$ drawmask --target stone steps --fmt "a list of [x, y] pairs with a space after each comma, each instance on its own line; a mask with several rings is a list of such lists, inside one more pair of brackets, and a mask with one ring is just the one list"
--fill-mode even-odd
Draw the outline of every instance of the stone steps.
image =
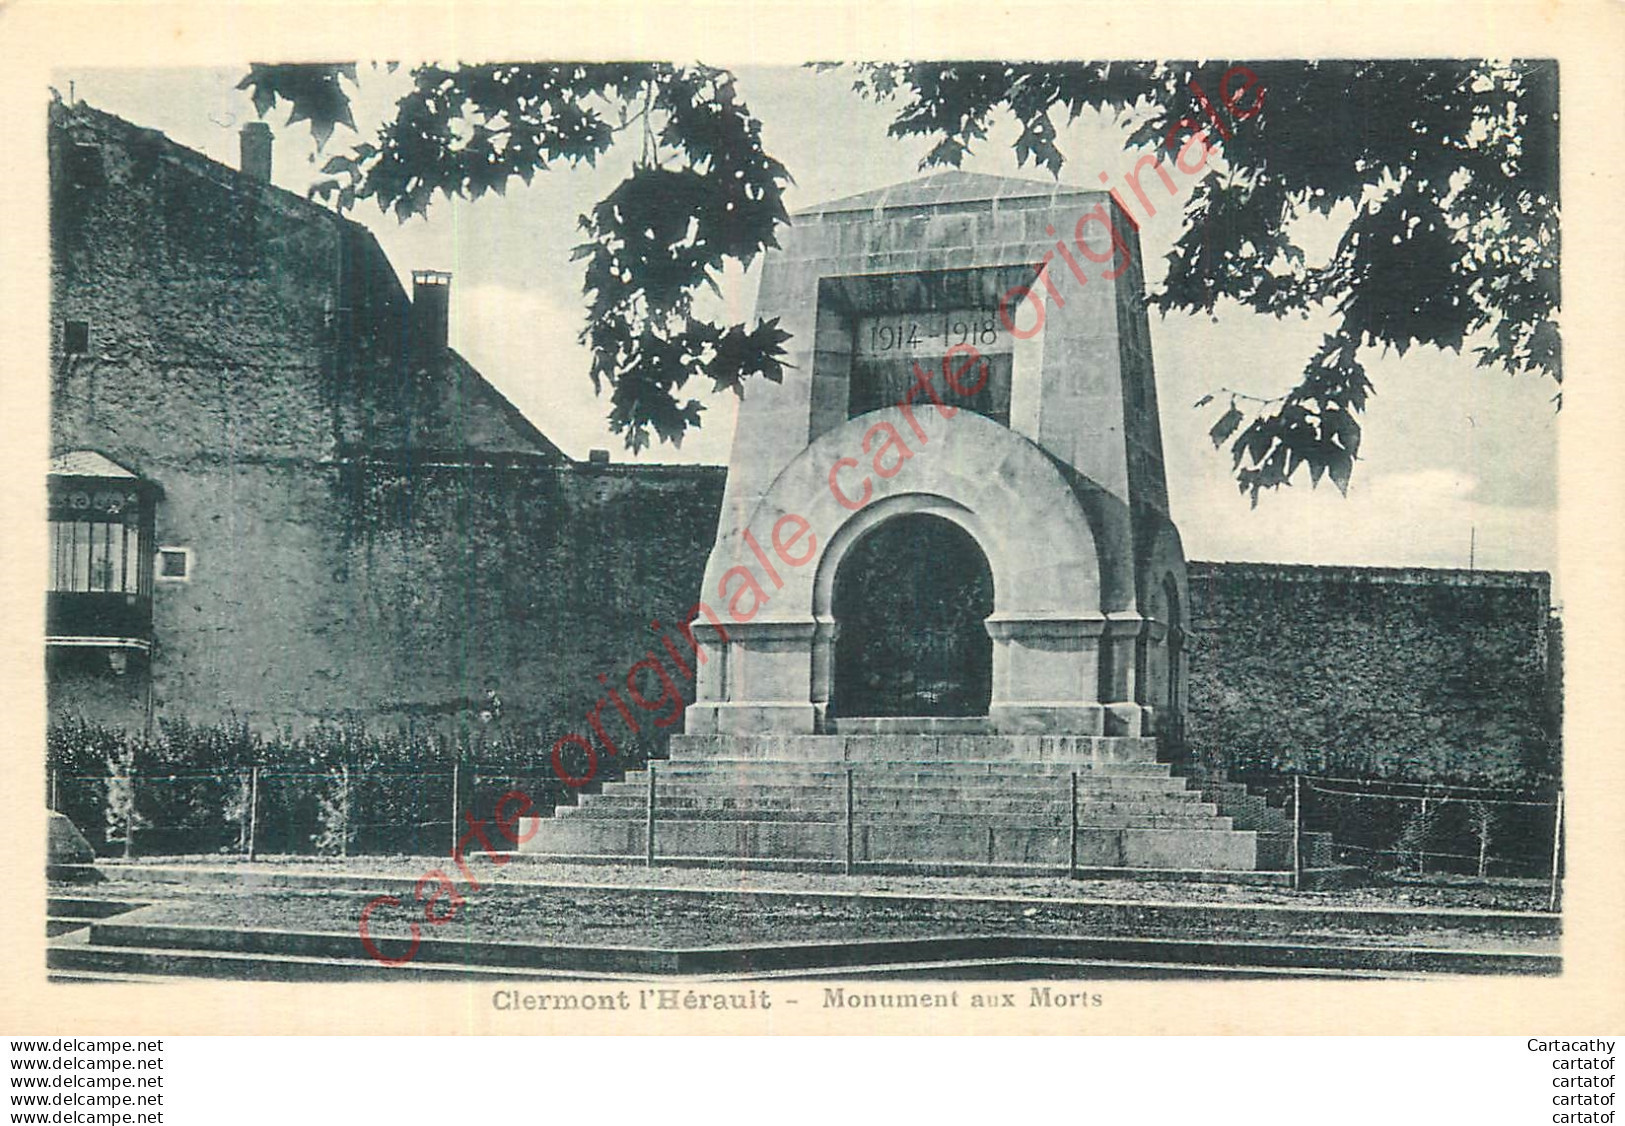
[[[949, 817], [962, 814], [967, 817], [1030, 814], [1069, 816], [1072, 807], [1065, 801], [1031, 801], [1004, 795], [975, 796], [951, 801], [899, 798], [880, 798], [870, 795], [854, 799], [852, 809], [859, 814], [885, 814], [903, 812]], [[847, 808], [838, 795], [820, 795], [816, 801], [788, 796], [729, 793], [701, 793], [697, 795], [655, 795], [656, 817], [683, 811], [730, 811], [743, 816], [775, 817], [786, 812], [828, 812], [841, 815]], [[1169, 801], [1078, 801], [1078, 814], [1170, 814], [1183, 817], [1218, 816], [1219, 805], [1202, 801], [1199, 792]], [[632, 816], [648, 811], [647, 796], [629, 793], [585, 797], [580, 805], [559, 809], [559, 816]]]
[[[905, 786], [878, 790], [853, 790], [853, 805], [858, 808], [991, 809], [1066, 808], [1071, 804], [1066, 792], [985, 790], [925, 791], [910, 792]], [[674, 807], [755, 803], [763, 810], [830, 807], [845, 808], [845, 788], [698, 786], [671, 789], [661, 785], [656, 788], [656, 805]], [[1158, 791], [1128, 788], [1110, 791], [1079, 792], [1079, 806], [1130, 805], [1182, 808], [1189, 805], [1211, 805], [1217, 813], [1218, 803], [1206, 802], [1198, 791]], [[579, 808], [597, 805], [643, 809], [647, 804], [647, 788], [628, 786], [582, 796]]]
[[88, 929], [97, 922], [141, 908], [146, 903], [105, 898], [58, 895], [49, 895], [47, 899], [46, 938], [55, 938]]
[[[1070, 817], [1070, 806], [1066, 801], [1013, 799], [1002, 796], [949, 801], [909, 800], [905, 798], [878, 801], [872, 797], [852, 803], [855, 816], [875, 818], [893, 816], [972, 817]], [[820, 795], [819, 800], [787, 799], [763, 795], [711, 794], [707, 795], [657, 795], [655, 806], [657, 816], [710, 812], [745, 818], [769, 819], [795, 813], [844, 816], [846, 806], [837, 795]], [[1198, 801], [1200, 795], [1193, 794], [1190, 800], [1160, 801], [1094, 801], [1078, 803], [1078, 817], [1154, 815], [1206, 818], [1222, 815], [1218, 805]], [[644, 795], [616, 794], [585, 798], [580, 806], [560, 811], [560, 816], [645, 816], [648, 808]]]
[[706, 775], [725, 773], [747, 776], [782, 773], [815, 778], [843, 778], [850, 771], [857, 777], [986, 779], [993, 778], [1065, 780], [1071, 773], [1078, 773], [1081, 781], [1098, 777], [1174, 777], [1171, 764], [1155, 762], [1081, 763], [1056, 762], [1026, 763], [981, 759], [931, 760], [927, 759], [901, 760], [884, 764], [855, 764], [836, 761], [790, 761], [743, 758], [710, 757], [697, 760], [656, 760], [655, 765], [663, 775]]
[[[1532, 938], [1503, 939], [1490, 947], [1460, 944], [1455, 918], [1434, 921], [1413, 916], [1373, 919], [1367, 933], [1309, 910], [1261, 920], [1264, 927], [1225, 925], [1233, 908], [1080, 903], [1071, 933], [1023, 933], [1020, 924], [953, 927], [931, 936], [867, 934], [832, 943], [826, 937], [698, 946], [490, 941], [424, 936], [417, 957], [404, 966], [387, 966], [362, 954], [354, 932], [257, 930], [157, 923], [98, 925], [91, 933], [55, 940], [46, 951], [50, 980], [148, 982], [186, 978], [293, 981], [520, 979], [534, 981], [576, 981], [836, 976], [913, 976], [955, 965], [985, 979], [990, 968], [1020, 964], [1031, 968], [1015, 976], [1039, 978], [1121, 976], [1184, 976], [1211, 972], [1289, 974], [1556, 974], [1562, 965], [1543, 928]], [[1405, 941], [1382, 940], [1386, 934], [1404, 934]], [[399, 946], [401, 935], [379, 939]]]
[[129, 912], [146, 904], [142, 902], [121, 900], [111, 898], [51, 895], [47, 899], [47, 916], [52, 917], [102, 919]]
[[[67, 942], [53, 945], [47, 949], [47, 964], [51, 979], [63, 981], [150, 981], [192, 978], [290, 982], [336, 982], [362, 980], [461, 980], [473, 977], [496, 979], [536, 978], [534, 970], [438, 964], [426, 962], [393, 968], [364, 955], [357, 957], [312, 957], [227, 951], [147, 947], [121, 942], [109, 945]], [[557, 978], [567, 975], [554, 973], [546, 976]]]
[[[1070, 862], [1070, 825], [1022, 825], [1006, 819], [967, 820], [961, 818], [942, 823], [863, 823], [852, 826], [854, 863], [918, 861], [1064, 866]], [[1254, 870], [1258, 856], [1254, 834], [1232, 830], [1227, 820], [1208, 818], [1198, 826], [1158, 827], [1149, 826], [1081, 827], [1078, 832], [1078, 865], [1093, 868], [1189, 868], [1192, 856], [1201, 858], [1201, 867], [1214, 870]], [[658, 819], [655, 828], [657, 856], [838, 861], [846, 854], [845, 820], [809, 821], [782, 819], [729, 820]], [[556, 856], [607, 855], [643, 857], [647, 848], [646, 825], [642, 818], [571, 817], [523, 820], [518, 831], [523, 839], [520, 853]]]
[[752, 759], [788, 762], [948, 762], [968, 760], [1032, 763], [1155, 763], [1159, 746], [1154, 738], [1107, 736], [919, 734], [879, 735], [708, 735], [673, 735], [669, 748], [672, 760], [699, 761], [711, 758]]
[[[684, 735], [672, 738], [670, 761], [655, 764], [654, 853], [662, 856], [749, 862], [898, 863], [1070, 866], [1086, 867], [1250, 871], [1258, 867], [1258, 842], [1216, 803], [1156, 758], [1157, 740], [1138, 737], [940, 734]], [[548, 856], [648, 856], [648, 773], [634, 772], [540, 821], [519, 851]], [[1071, 828], [1074, 776], [1078, 801], [1077, 832]], [[846, 809], [850, 779], [853, 809], [849, 824]]]
[[1204, 795], [1204, 799], [1218, 803], [1225, 813], [1234, 817], [1238, 827], [1264, 832], [1291, 832], [1291, 822], [1283, 810], [1269, 805], [1265, 798], [1251, 793], [1244, 784], [1215, 779], [1196, 778], [1190, 784]]
[[[954, 813], [894, 811], [854, 811], [856, 826], [958, 825], [973, 826], [1008, 826], [1013, 828], [1070, 827], [1070, 816], [1066, 811]], [[1232, 829], [1231, 819], [1214, 814], [1211, 810], [1187, 815], [1150, 811], [1130, 813], [1080, 812], [1079, 825], [1084, 828], [1159, 828]], [[757, 811], [721, 809], [657, 810], [657, 822], [696, 821], [754, 823], [758, 822], [844, 823], [844, 812], [835, 809], [778, 811], [765, 815]], [[576, 821], [638, 821], [618, 810], [595, 814], [590, 809], [572, 819]]]
[[1290, 821], [1281, 810], [1268, 805], [1265, 798], [1245, 792], [1245, 787], [1237, 787], [1243, 791], [1239, 794], [1229, 793], [1213, 794], [1212, 798], [1238, 819], [1238, 824], [1245, 822], [1247, 827], [1260, 831], [1290, 831]]
[[[1223, 814], [1230, 816], [1238, 829], [1254, 831], [1257, 835], [1260, 869], [1276, 870], [1289, 869], [1293, 866], [1293, 821], [1284, 809], [1270, 805], [1265, 797], [1253, 793], [1245, 783], [1230, 782], [1224, 772], [1204, 767], [1194, 767], [1179, 772], [1204, 799], [1216, 803]], [[1329, 868], [1336, 863], [1336, 852], [1332, 835], [1326, 832], [1306, 831], [1300, 836], [1301, 863], [1306, 868]]]
[[[919, 795], [923, 800], [941, 797], [989, 795], [1024, 795], [1067, 802], [1072, 787], [1066, 776], [1043, 782], [999, 777], [918, 780], [892, 775], [865, 775], [852, 778], [855, 794]], [[748, 775], [725, 773], [672, 775], [663, 768], [656, 767], [656, 792], [673, 794], [740, 791], [767, 792], [814, 800], [819, 794], [845, 793], [847, 783], [844, 774], [811, 779], [790, 774], [760, 772]], [[1125, 793], [1201, 797], [1200, 791], [1190, 789], [1183, 779], [1152, 775], [1125, 775], [1078, 779], [1079, 799]], [[647, 792], [648, 773], [634, 770], [622, 782], [605, 782], [600, 793]]]

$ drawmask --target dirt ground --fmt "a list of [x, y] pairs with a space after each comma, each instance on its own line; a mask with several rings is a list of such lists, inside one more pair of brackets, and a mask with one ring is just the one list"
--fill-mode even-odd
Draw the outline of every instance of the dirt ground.
[[[378, 907], [371, 926], [375, 936], [403, 935], [414, 920], [428, 937], [505, 942], [662, 948], [983, 934], [1170, 937], [1485, 949], [1556, 950], [1556, 939], [1530, 939], [1514, 925], [1458, 927], [1443, 918], [1389, 933], [1330, 915], [1290, 927], [1259, 927], [1256, 916], [1166, 922], [1135, 911], [1093, 914], [1081, 923], [1077, 903], [1282, 905], [1321, 908], [1527, 909], [1545, 905], [1545, 889], [1534, 885], [1443, 880], [1310, 892], [1220, 884], [978, 877], [865, 876], [511, 863], [497, 870], [483, 859], [473, 861], [479, 891], [456, 879], [462, 900], [450, 922], [435, 928], [423, 924], [422, 907], [397, 889], [401, 904]], [[98, 887], [98, 894], [154, 903], [138, 917], [144, 922], [355, 934], [363, 905], [390, 889], [365, 887], [366, 877], [415, 879], [434, 868], [457, 873], [444, 859], [369, 858], [346, 861], [293, 860], [224, 865], [198, 857], [194, 869], [343, 875], [363, 882], [352, 889], [163, 882], [160, 860], [113, 866], [119, 877]], [[728, 896], [672, 896], [661, 891], [678, 888], [778, 892], [766, 901]], [[442, 896], [434, 910], [444, 914], [448, 901]]]
[[[1364, 908], [1547, 911], [1551, 889], [1545, 881], [1368, 873], [1357, 886], [1307, 890], [1239, 884], [1131, 879], [1069, 879], [1057, 877], [989, 876], [958, 877], [747, 871], [720, 868], [559, 864], [522, 858], [498, 867], [485, 857], [469, 857], [477, 878], [490, 884], [516, 882], [560, 885], [751, 890], [910, 895], [935, 897], [1064, 899], [1119, 902], [1261, 904]], [[257, 859], [251, 867], [265, 870], [415, 878], [433, 869], [453, 870], [448, 857], [360, 857], [356, 858], [278, 857]], [[158, 857], [107, 866], [109, 870], [136, 873], [144, 868], [179, 864], [216, 867], [249, 867], [233, 856]]]
[[[437, 928], [424, 925], [420, 905], [381, 906], [371, 920], [374, 935], [406, 935], [406, 923], [418, 922], [426, 937], [540, 944], [674, 948], [961, 935], [1110, 936], [1201, 938], [1471, 949], [1548, 949], [1553, 944], [1496, 933], [1466, 933], [1445, 926], [1407, 935], [1370, 934], [1356, 927], [1317, 925], [1285, 935], [1256, 937], [1245, 925], [1205, 924], [1194, 935], [1189, 925], [1177, 930], [1131, 920], [1083, 925], [1057, 909], [1011, 903], [888, 898], [863, 900], [780, 899], [769, 908], [736, 900], [651, 895], [623, 896], [588, 889], [562, 890], [491, 886], [466, 896], [451, 921]], [[195, 895], [167, 899], [140, 915], [141, 922], [357, 934], [360, 911], [373, 896], [365, 892], [266, 891]], [[444, 899], [435, 905], [438, 914], [448, 907]]]

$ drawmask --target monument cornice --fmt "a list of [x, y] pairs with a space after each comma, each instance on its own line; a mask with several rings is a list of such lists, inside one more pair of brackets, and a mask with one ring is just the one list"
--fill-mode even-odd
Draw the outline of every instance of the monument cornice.
[[989, 635], [996, 641], [1034, 639], [1076, 640], [1101, 636], [1107, 626], [1107, 617], [1102, 614], [1039, 614], [997, 613], [987, 618], [985, 624]]

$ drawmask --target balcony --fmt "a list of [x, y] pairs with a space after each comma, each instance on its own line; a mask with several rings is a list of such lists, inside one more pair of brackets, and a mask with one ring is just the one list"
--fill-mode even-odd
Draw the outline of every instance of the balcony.
[[80, 450], [63, 453], [52, 460], [49, 478], [49, 541], [50, 552], [46, 642], [51, 649], [101, 649], [122, 663], [128, 651], [152, 651], [152, 597], [154, 558], [154, 512], [159, 493], [158, 487], [96, 451]]
[[51, 591], [47, 596], [47, 645], [134, 649], [145, 652], [151, 649], [152, 627], [152, 604], [150, 596], [118, 592]]

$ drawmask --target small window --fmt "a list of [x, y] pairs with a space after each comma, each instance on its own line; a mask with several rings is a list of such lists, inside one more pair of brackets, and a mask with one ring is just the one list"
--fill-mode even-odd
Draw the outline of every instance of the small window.
[[187, 581], [190, 576], [190, 550], [185, 548], [163, 547], [158, 550], [156, 576], [161, 581]]
[[69, 355], [83, 355], [89, 353], [89, 322], [69, 320], [64, 324], [63, 345], [65, 353]]
[[102, 151], [99, 145], [88, 143], [75, 143], [68, 152], [67, 164], [69, 180], [76, 187], [83, 188], [99, 186], [105, 179], [105, 170]]

